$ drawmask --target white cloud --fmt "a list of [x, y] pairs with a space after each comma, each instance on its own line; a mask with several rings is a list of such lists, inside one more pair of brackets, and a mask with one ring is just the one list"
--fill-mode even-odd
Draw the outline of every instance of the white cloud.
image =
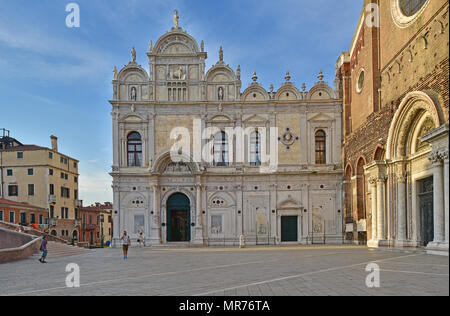
[[97, 171], [95, 172], [86, 172], [80, 173], [79, 186], [80, 193], [79, 196], [84, 205], [89, 205], [93, 203], [98, 202], [113, 201], [112, 187], [111, 189], [112, 180], [111, 176], [105, 172]]

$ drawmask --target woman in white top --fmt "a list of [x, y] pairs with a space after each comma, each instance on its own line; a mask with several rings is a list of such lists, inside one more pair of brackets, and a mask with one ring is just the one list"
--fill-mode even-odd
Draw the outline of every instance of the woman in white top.
[[143, 233], [141, 231], [138, 239], [139, 245], [140, 247], [145, 246]]
[[131, 243], [131, 241], [125, 230], [124, 233], [122, 237], [121, 238], [123, 247], [124, 259], [126, 260], [127, 258], [128, 248]]

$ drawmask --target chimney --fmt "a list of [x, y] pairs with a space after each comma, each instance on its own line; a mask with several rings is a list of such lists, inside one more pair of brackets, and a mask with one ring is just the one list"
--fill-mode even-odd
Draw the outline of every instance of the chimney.
[[58, 141], [57, 143], [58, 138], [57, 137], [52, 135], [51, 137], [50, 135], [51, 141], [52, 150], [55, 152], [58, 152]]

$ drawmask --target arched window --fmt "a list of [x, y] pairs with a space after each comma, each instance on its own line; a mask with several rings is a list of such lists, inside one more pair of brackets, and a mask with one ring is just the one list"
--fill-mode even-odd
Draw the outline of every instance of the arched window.
[[127, 146], [128, 166], [131, 167], [138, 167], [142, 166], [142, 143], [141, 136], [138, 132], [133, 132], [128, 135], [127, 142]]
[[214, 165], [217, 166], [228, 166], [229, 164], [229, 156], [228, 139], [226, 133], [223, 131], [215, 135], [214, 142]]
[[426, 2], [428, 0], [399, 0], [399, 4], [402, 14], [403, 14], [408, 17], [412, 16], [418, 12]]
[[324, 131], [320, 130], [316, 132], [315, 137], [315, 163], [318, 164], [326, 164], [326, 135]]
[[256, 131], [250, 134], [250, 165], [253, 166], [260, 166], [261, 164], [261, 141], [260, 132]]

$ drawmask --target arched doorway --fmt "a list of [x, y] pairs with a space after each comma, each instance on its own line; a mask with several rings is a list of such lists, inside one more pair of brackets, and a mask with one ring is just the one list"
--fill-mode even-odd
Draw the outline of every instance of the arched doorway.
[[190, 202], [189, 198], [185, 195], [181, 193], [174, 193], [167, 201], [167, 242], [188, 242], [191, 240], [190, 227], [191, 224], [190, 219]]

